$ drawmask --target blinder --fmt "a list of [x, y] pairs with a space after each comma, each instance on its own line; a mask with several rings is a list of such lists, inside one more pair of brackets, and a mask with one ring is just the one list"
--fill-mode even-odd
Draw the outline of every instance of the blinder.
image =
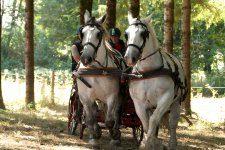
[[143, 39], [149, 38], [149, 31], [147, 30], [143, 31], [141, 34]]
[[[139, 22], [131, 24], [131, 25], [135, 25], [136, 26], [140, 25], [144, 28], [145, 28], [143, 32], [141, 33], [141, 37], [142, 37], [144, 41], [141, 47], [138, 46], [134, 44], [128, 44], [127, 47], [132, 46], [138, 49], [140, 53], [142, 53], [142, 49], [144, 48], [146, 41], [147, 38], [149, 38], [149, 33], [150, 33], [146, 25], [139, 20]], [[128, 33], [125, 32], [124, 37], [125, 35], [126, 42], [128, 39]]]
[[81, 26], [78, 30], [78, 34], [81, 41], [83, 37], [83, 35], [82, 31], [84, 26]]
[[83, 44], [83, 47], [87, 45], [90, 45], [94, 50], [96, 54], [97, 52], [97, 51], [101, 44], [103, 35], [105, 31], [98, 23], [94, 22], [95, 20], [95, 18], [91, 18], [88, 23], [83, 26], [80, 28], [80, 33], [79, 31], [80, 35], [81, 41], [83, 40], [83, 36], [84, 36], [82, 32], [82, 30], [83, 30], [85, 26], [89, 26], [93, 27], [95, 26], [99, 31], [96, 36], [96, 37], [99, 41], [97, 45], [95, 46], [96, 45], [90, 42], [87, 42]]
[[128, 38], [128, 35], [125, 31], [124, 36], [127, 42]]

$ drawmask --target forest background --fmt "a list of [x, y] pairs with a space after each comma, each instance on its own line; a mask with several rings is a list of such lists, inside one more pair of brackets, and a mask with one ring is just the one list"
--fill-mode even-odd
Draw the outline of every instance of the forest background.
[[[225, 56], [225, 29], [224, 25], [225, 15], [225, 0], [208, 0], [204, 1], [200, 0], [192, 1], [191, 32], [191, 64], [192, 86], [196, 87], [223, 87], [225, 84], [224, 68]], [[65, 71], [70, 72], [71, 65], [70, 50], [71, 44], [76, 38], [76, 31], [79, 26], [79, 1], [69, 0], [51, 0], [47, 1], [41, 0], [35, 0], [34, 5], [34, 23], [35, 27], [34, 38], [34, 49], [35, 69], [38, 70], [42, 69], [46, 70]], [[2, 70], [8, 69], [6, 70], [13, 73], [24, 72], [24, 51], [25, 47], [24, 30], [24, 2], [21, 0], [5, 0], [2, 10], [3, 12], [2, 45]], [[163, 44], [163, 17], [164, 13], [163, 6], [164, 8], [163, 1], [152, 0], [154, 1], [142, 0], [140, 3], [140, 16], [146, 16], [153, 13], [153, 21], [158, 39], [161, 45]], [[181, 33], [180, 21], [181, 13], [181, 0], [175, 2], [174, 15], [175, 19], [174, 24], [174, 47], [173, 51], [177, 57], [180, 57], [181, 43]], [[117, 0], [116, 26], [120, 28], [123, 34], [128, 23], [127, 20], [128, 5], [128, 1]], [[96, 16], [100, 16], [106, 13], [106, 1], [103, 0], [93, 1], [92, 15]], [[206, 96], [212, 96], [212, 91], [205, 89], [203, 94]], [[224, 89], [217, 89], [218, 95], [224, 96]]]
[[[23, 150], [25, 146], [34, 145], [35, 149], [41, 149], [46, 146], [48, 148], [57, 145], [79, 145], [80, 141], [74, 141], [74, 137], [68, 136], [66, 132], [67, 124], [68, 103], [72, 84], [70, 49], [72, 42], [77, 39], [76, 34], [77, 29], [80, 25], [80, 1], [76, 0], [34, 0], [34, 26], [35, 94], [36, 111], [31, 111], [23, 109], [25, 101], [25, 61], [24, 57], [25, 45], [25, 4], [24, 0], [1, 0], [3, 21], [2, 28], [2, 39], [1, 48], [2, 58], [1, 62], [2, 74], [2, 91], [7, 110], [5, 111], [0, 110], [0, 147], [6, 148], [19, 149], [18, 144]], [[224, 136], [225, 130], [224, 117], [224, 88], [225, 82], [224, 78], [225, 70], [225, 0], [196, 0], [191, 2], [191, 73], [192, 99], [192, 111], [197, 113], [199, 117], [197, 120], [191, 120], [195, 126], [187, 127], [180, 126], [179, 131], [179, 141], [180, 149], [196, 147], [196, 149], [206, 149], [210, 148], [217, 149], [224, 149]], [[163, 47], [164, 23], [164, 0], [140, 0], [140, 16], [145, 17], [152, 13], [153, 24], [155, 28], [161, 47]], [[177, 57], [181, 58], [181, 18], [182, 0], [176, 0], [174, 8], [174, 39], [173, 52]], [[127, 18], [127, 14], [129, 7], [129, 1], [117, 0], [116, 18], [116, 26], [120, 28], [123, 34], [128, 25]], [[101, 16], [106, 13], [106, 0], [97, 0], [93, 1], [92, 12], [92, 16]], [[52, 84], [56, 87], [53, 95], [56, 105], [49, 105], [48, 100], [52, 100]], [[198, 95], [209, 97], [223, 97], [222, 99], [200, 99]], [[24, 144], [23, 142], [34, 142], [37, 144]], [[211, 124], [208, 122], [219, 122], [219, 124]], [[55, 78], [54, 85], [52, 79], [53, 75]], [[122, 33], [121, 39], [125, 40]], [[194, 119], [196, 113], [193, 113]]]

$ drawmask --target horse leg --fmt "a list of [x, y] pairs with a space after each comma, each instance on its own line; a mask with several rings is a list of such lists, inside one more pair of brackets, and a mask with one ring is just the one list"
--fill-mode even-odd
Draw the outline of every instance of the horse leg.
[[178, 100], [174, 102], [171, 106], [169, 120], [170, 133], [169, 148], [171, 150], [175, 150], [177, 146], [176, 130], [178, 123], [180, 115], [180, 105]]
[[143, 128], [144, 132], [144, 136], [142, 141], [140, 145], [140, 149], [144, 148], [146, 143], [146, 137], [145, 137], [149, 127], [149, 118], [152, 114], [152, 112], [150, 109], [149, 111], [145, 109], [145, 107], [144, 103], [139, 103], [138, 104], [139, 100], [135, 100], [134, 98], [134, 102], [133, 100], [134, 104], [136, 113], [137, 114], [139, 118], [142, 123]]
[[106, 126], [109, 130], [110, 135], [112, 140], [111, 139], [110, 144], [115, 145], [119, 145], [120, 143], [121, 132], [120, 132], [119, 128], [120, 112], [120, 101], [117, 101], [116, 97], [114, 96], [110, 98], [107, 101], [107, 112], [105, 122]]
[[[163, 116], [169, 108], [171, 104], [169, 100], [169, 99], [173, 99], [168, 96], [169, 95], [164, 95], [165, 100], [161, 99], [164, 103], [160, 103], [155, 110], [149, 120], [149, 129], [147, 133], [147, 141], [149, 141], [149, 145], [147, 145], [148, 149], [156, 150], [165, 149], [165, 148], [160, 142], [157, 138], [156, 136], [157, 128]], [[170, 103], [165, 103], [168, 102]]]
[[99, 139], [101, 135], [101, 133], [99, 125], [97, 124], [96, 117], [98, 108], [96, 103], [94, 102], [92, 102], [92, 103], [84, 105], [84, 107], [86, 114], [85, 119], [85, 123], [88, 127], [89, 131], [89, 143], [93, 145], [96, 145], [97, 143], [96, 139]]

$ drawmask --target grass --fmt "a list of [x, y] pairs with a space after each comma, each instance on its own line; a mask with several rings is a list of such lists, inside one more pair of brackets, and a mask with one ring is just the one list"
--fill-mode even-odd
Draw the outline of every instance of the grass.
[[[64, 87], [56, 86], [55, 105], [49, 104], [48, 93], [45, 100], [42, 96], [36, 99], [36, 110], [28, 110], [24, 109], [24, 100], [20, 94], [18, 97], [9, 93], [4, 99], [7, 109], [6, 111], [0, 110], [0, 149], [16, 149], [20, 150], [41, 149], [45, 150], [80, 149], [88, 150], [97, 148], [90, 147], [87, 143], [88, 139], [87, 129], [85, 131], [83, 140], [79, 139], [79, 131], [76, 136], [67, 134], [67, 120], [68, 100], [70, 89], [70, 87]], [[223, 120], [225, 116], [224, 105], [225, 107], [225, 99], [195, 98], [192, 101], [192, 110], [198, 115], [193, 118], [190, 118], [194, 125], [190, 126], [184, 121], [180, 121], [177, 131], [178, 143], [178, 150], [221, 150], [225, 149], [225, 121]], [[131, 128], [122, 129], [122, 146], [115, 149], [117, 150], [135, 150], [139, 148], [134, 143], [132, 136], [132, 132]], [[102, 149], [109, 150], [109, 141], [108, 132], [104, 129], [100, 142], [100, 146], [96, 149]], [[166, 130], [162, 129], [160, 132], [159, 137], [166, 146], [168, 142], [168, 135]], [[11, 87], [10, 91], [14, 91]], [[18, 94], [17, 91], [13, 92]], [[48, 90], [46, 86], [46, 90]]]

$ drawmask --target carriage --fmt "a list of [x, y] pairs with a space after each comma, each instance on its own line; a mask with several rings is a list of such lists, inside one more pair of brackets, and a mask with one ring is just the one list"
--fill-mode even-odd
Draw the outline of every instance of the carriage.
[[[71, 135], [78, 135], [81, 140], [83, 138], [83, 134], [86, 127], [84, 120], [85, 116], [85, 112], [79, 98], [77, 91], [75, 87], [71, 88], [71, 93], [69, 101], [68, 112], [68, 133]], [[129, 92], [127, 88], [125, 91], [126, 96], [123, 98], [125, 98], [121, 108], [120, 123], [120, 128], [131, 128], [132, 130], [133, 137], [136, 144], [139, 145], [141, 142], [143, 138], [143, 133], [144, 133], [142, 124], [135, 112], [135, 110], [133, 102], [129, 94]], [[104, 116], [105, 112], [104, 113], [105, 105], [101, 102], [97, 100], [96, 101], [96, 102], [98, 106], [98, 110], [97, 121], [99, 125], [101, 128], [105, 128], [104, 120], [105, 120]]]
[[[159, 140], [157, 136], [157, 129], [161, 119], [166, 112], [169, 111], [169, 124], [170, 132], [169, 149], [176, 149], [177, 145], [176, 130], [180, 114], [180, 102], [185, 99], [187, 92], [187, 83], [182, 66], [178, 59], [174, 56], [160, 50], [154, 30], [151, 24], [151, 16], [144, 18], [133, 18], [132, 14], [128, 12], [128, 19], [129, 25], [125, 32], [125, 36], [127, 45], [127, 49], [124, 58], [127, 65], [132, 71], [128, 73], [129, 79], [129, 92], [126, 90], [126, 98], [122, 101], [119, 97], [119, 82], [124, 73], [124, 69], [119, 69], [114, 57], [114, 53], [107, 43], [107, 34], [102, 25], [105, 19], [105, 15], [97, 19], [89, 14], [86, 10], [85, 17], [85, 24], [80, 34], [82, 38], [83, 50], [81, 57], [82, 66], [79, 67], [77, 76], [78, 94], [76, 89], [69, 103], [69, 115], [68, 128], [70, 133], [74, 134], [79, 124], [81, 126], [80, 138], [82, 138], [85, 126], [83, 122], [85, 118], [85, 123], [89, 129], [89, 143], [93, 145], [98, 144], [97, 141], [101, 135], [100, 125], [104, 122], [109, 131], [111, 139], [110, 143], [116, 145], [120, 143], [120, 131], [121, 125], [125, 127], [131, 127], [135, 138], [141, 149], [152, 149], [156, 150], [166, 148]], [[107, 110], [99, 109], [103, 102], [107, 106]], [[105, 120], [102, 118], [101, 113], [105, 114]], [[83, 107], [79, 101], [82, 101]], [[78, 101], [78, 95], [80, 96]], [[121, 109], [121, 102], [126, 102], [122, 103]], [[143, 135], [145, 138], [143, 141]]]

